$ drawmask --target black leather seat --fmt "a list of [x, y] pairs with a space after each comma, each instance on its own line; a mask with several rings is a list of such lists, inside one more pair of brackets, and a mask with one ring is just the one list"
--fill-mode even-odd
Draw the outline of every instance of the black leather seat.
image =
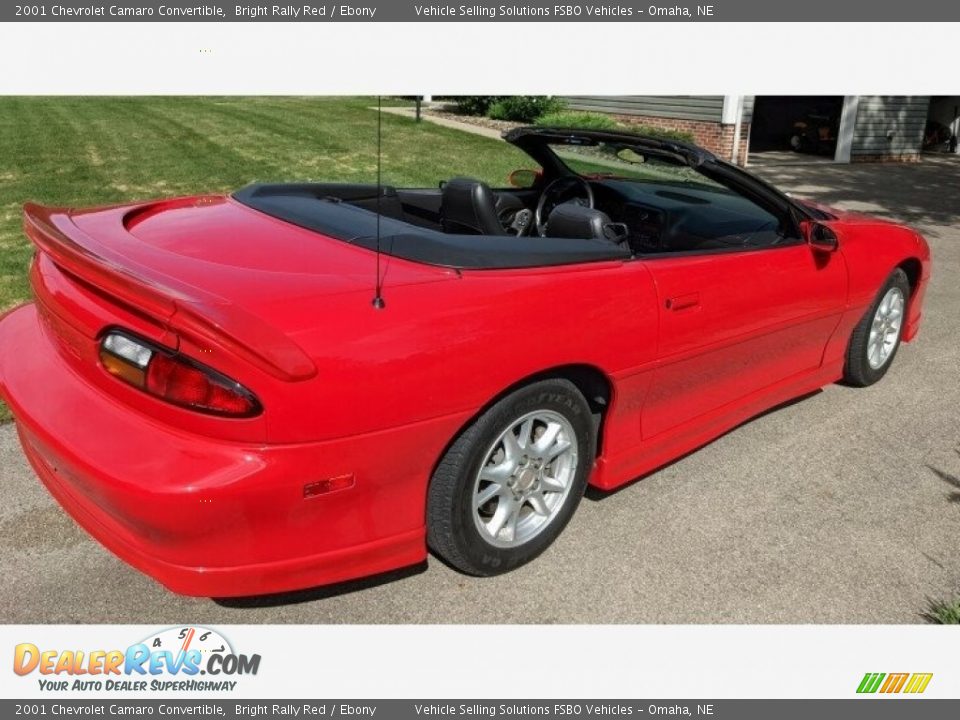
[[608, 240], [615, 243], [623, 241], [626, 235], [626, 226], [621, 223], [613, 223], [607, 214], [599, 210], [590, 208], [574, 203], [564, 203], [556, 207], [550, 214], [547, 221], [546, 232], [546, 237], [569, 238], [587, 238]]
[[470, 178], [454, 178], [443, 184], [441, 199], [441, 221], [444, 232], [462, 234], [508, 235], [497, 215], [495, 195], [487, 184]]

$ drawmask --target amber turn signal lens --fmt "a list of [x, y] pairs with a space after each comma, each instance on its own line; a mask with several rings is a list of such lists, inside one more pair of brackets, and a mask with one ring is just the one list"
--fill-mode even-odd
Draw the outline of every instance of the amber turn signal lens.
[[104, 368], [111, 374], [121, 379], [130, 384], [142, 388], [145, 384], [145, 373], [143, 369], [131, 364], [127, 361], [101, 348], [100, 353], [100, 361]]

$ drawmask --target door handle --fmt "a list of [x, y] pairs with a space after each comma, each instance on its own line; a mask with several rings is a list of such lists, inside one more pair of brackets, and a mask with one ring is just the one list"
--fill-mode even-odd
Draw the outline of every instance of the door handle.
[[665, 303], [666, 308], [673, 311], [679, 311], [699, 307], [700, 303], [700, 297], [698, 292], [681, 295], [672, 297], [667, 299]]

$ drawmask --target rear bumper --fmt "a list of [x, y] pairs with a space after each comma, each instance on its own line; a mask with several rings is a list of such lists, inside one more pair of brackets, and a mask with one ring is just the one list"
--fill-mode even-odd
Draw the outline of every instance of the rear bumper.
[[76, 485], [63, 477], [62, 472], [50, 459], [52, 454], [41, 447], [34, 437], [21, 429], [20, 436], [26, 455], [37, 474], [55, 499], [86, 531], [124, 561], [160, 582], [174, 592], [189, 595], [221, 597], [270, 593], [343, 581], [417, 563], [425, 559], [424, 532], [418, 529], [401, 535], [313, 555], [253, 564], [215, 567], [182, 565], [160, 559], [156, 548], [142, 538], [126, 535], [95, 505], [76, 492]]
[[[205, 596], [237, 596], [279, 592], [348, 580], [422, 562], [426, 557], [424, 518], [426, 484], [434, 461], [465, 418], [450, 417], [363, 436], [310, 444], [250, 446], [188, 434], [161, 424], [104, 394], [71, 370], [47, 336], [34, 305], [26, 305], [0, 319], [0, 393], [12, 409], [26, 455], [51, 494], [96, 539], [122, 559], [178, 593]], [[354, 487], [305, 498], [304, 485], [342, 475], [353, 475]]]

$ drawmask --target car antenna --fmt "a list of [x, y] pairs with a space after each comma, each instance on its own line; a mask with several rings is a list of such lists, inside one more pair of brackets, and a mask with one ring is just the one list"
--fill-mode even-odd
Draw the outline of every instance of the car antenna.
[[376, 271], [375, 294], [372, 303], [377, 310], [385, 308], [385, 302], [382, 296], [381, 271], [381, 207], [382, 185], [382, 155], [381, 151], [382, 143], [382, 121], [381, 96], [377, 95], [377, 162], [376, 215]]

